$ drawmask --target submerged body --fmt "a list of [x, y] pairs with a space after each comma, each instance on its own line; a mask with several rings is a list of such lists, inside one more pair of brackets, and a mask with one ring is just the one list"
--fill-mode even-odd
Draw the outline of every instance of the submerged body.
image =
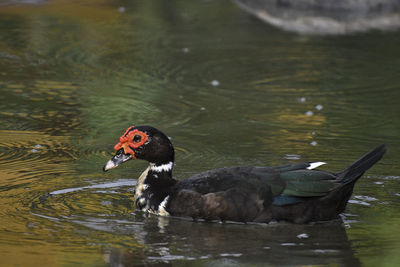
[[104, 167], [105, 171], [115, 167], [128, 160], [137, 158], [146, 160], [150, 163], [148, 167], [139, 178], [135, 194], [135, 202], [137, 209], [147, 212], [165, 216], [171, 215], [212, 220], [250, 222], [266, 222], [283, 220], [298, 223], [306, 223], [312, 221], [321, 221], [335, 219], [345, 209], [347, 202], [353, 191], [354, 184], [363, 174], [367, 170], [381, 158], [385, 152], [385, 146], [381, 145], [358, 160], [341, 172], [333, 173], [313, 169], [324, 163], [304, 163], [273, 167], [226, 167], [207, 171], [179, 181], [172, 178], [172, 172], [174, 160], [174, 150], [170, 141], [163, 133], [152, 127], [147, 126], [129, 127], [115, 147], [117, 153]]

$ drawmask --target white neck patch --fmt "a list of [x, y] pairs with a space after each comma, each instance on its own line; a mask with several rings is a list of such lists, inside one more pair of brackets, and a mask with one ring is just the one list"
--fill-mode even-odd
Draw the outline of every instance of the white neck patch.
[[160, 204], [158, 208], [158, 215], [164, 216], [168, 216], [170, 215], [166, 209], [166, 206], [169, 199], [169, 194]]
[[144, 182], [147, 176], [148, 172], [150, 168], [149, 166], [140, 176], [138, 179], [136, 186], [135, 193], [135, 199], [140, 199], [143, 193], [148, 187], [149, 186], [148, 184], [144, 184]]
[[171, 171], [173, 167], [174, 163], [172, 162], [167, 163], [162, 165], [157, 166], [153, 163], [150, 163], [150, 170], [154, 172]]

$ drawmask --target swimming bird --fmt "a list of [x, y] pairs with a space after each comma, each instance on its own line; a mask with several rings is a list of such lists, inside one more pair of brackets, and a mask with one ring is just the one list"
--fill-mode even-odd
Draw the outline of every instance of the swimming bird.
[[384, 144], [379, 146], [362, 157], [340, 172], [335, 173], [315, 169], [325, 162], [306, 162], [274, 167], [254, 166], [244, 166], [224, 167], [199, 173], [182, 180], [177, 180], [172, 177], [172, 172], [174, 164], [174, 148], [169, 138], [162, 132], [151, 126], [132, 126], [127, 129], [115, 146], [116, 154], [103, 167], [104, 172], [132, 159], [140, 159], [150, 162], [147, 168], [138, 179], [135, 192], [135, 200], [136, 210], [163, 216], [169, 216], [190, 217], [194, 219], [246, 222], [254, 222], [287, 221], [295, 223], [306, 223], [316, 221], [325, 221], [338, 218], [339, 214], [344, 211], [347, 203], [352, 194], [354, 185], [358, 179], [384, 155], [386, 149]]

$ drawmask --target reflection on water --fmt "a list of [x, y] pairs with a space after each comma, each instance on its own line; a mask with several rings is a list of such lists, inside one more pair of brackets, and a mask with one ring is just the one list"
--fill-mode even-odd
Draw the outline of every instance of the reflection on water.
[[267, 23], [283, 29], [297, 32], [303, 34], [347, 34], [366, 31], [373, 29], [388, 30], [398, 29], [400, 25], [399, 6], [398, 1], [394, 0], [370, 1], [339, 1], [334, 3], [326, 1], [294, 1], [288, 0], [284, 2], [249, 0], [235, 0], [236, 3], [246, 11], [252, 14]]
[[[340, 221], [319, 224], [305, 225], [296, 225], [281, 223], [265, 225], [261, 224], [217, 223], [194, 222], [186, 219], [157, 217], [152, 215], [134, 214], [132, 208], [133, 204], [129, 199], [130, 189], [133, 183], [129, 181], [118, 181], [113, 183], [92, 185], [78, 188], [73, 188], [55, 191], [46, 196], [39, 197], [39, 202], [34, 204], [31, 209], [33, 215], [55, 223], [52, 227], [55, 232], [59, 232], [62, 225], [73, 223], [75, 229], [83, 226], [85, 230], [80, 230], [78, 234], [85, 236], [89, 243], [98, 241], [105, 259], [110, 266], [121, 264], [125, 266], [135, 266], [145, 260], [149, 263], [154, 263], [180, 261], [186, 262], [197, 261], [203, 265], [211, 265], [227, 263], [237, 265], [262, 264], [267, 262], [272, 265], [284, 265], [343, 264], [360, 265], [359, 261], [354, 255], [343, 225]], [[92, 231], [100, 232], [104, 235], [118, 236], [118, 244], [110, 244], [108, 236], [106, 243], [100, 238], [92, 235]], [[119, 213], [124, 209], [126, 213]], [[290, 258], [286, 256], [289, 252]]]
[[[399, 91], [400, 39], [397, 32], [372, 32], [350, 36], [306, 37], [279, 31], [253, 19], [229, 1], [144, 1], [72, 1], [54, 0], [33, 5], [20, 3], [3, 5], [0, 10], [0, 215], [0, 254], [3, 266], [113, 266], [120, 263], [127, 267], [149, 264], [246, 265], [375, 265], [384, 263], [388, 266], [398, 265], [399, 233], [400, 175], [397, 166], [399, 151]], [[342, 221], [312, 225], [273, 224], [269, 225], [203, 223], [171, 218], [147, 217], [135, 211], [133, 203], [135, 180], [146, 167], [145, 162], [133, 162], [104, 175], [101, 168], [110, 155], [121, 132], [132, 124], [149, 124], [161, 129], [171, 137], [177, 151], [176, 178], [181, 179], [200, 171], [228, 165], [276, 165], [291, 162], [313, 160], [329, 162], [324, 169], [338, 171], [378, 144], [387, 142], [388, 155], [359, 181]]]
[[[143, 220], [143, 225], [125, 225], [121, 230], [132, 234], [138, 237], [138, 242], [146, 244], [143, 254], [153, 263], [157, 262], [182, 261], [187, 264], [197, 260], [202, 266], [217, 265], [239, 265], [243, 266], [264, 264], [274, 266], [310, 265], [331, 264], [342, 264], [347, 263], [353, 266], [360, 266], [359, 262], [354, 256], [344, 229], [338, 222], [321, 225], [296, 226], [281, 224], [263, 226], [259, 225], [248, 225], [197, 223], [175, 219], [153, 218], [136, 218], [137, 222]], [[133, 262], [137, 261], [137, 254], [135, 250], [112, 248], [103, 248], [108, 257], [111, 264], [121, 263], [125, 266], [134, 266]], [[158, 227], [154, 222], [158, 219]], [[323, 255], [323, 259], [317, 255]], [[174, 243], [173, 247], [168, 245]]]

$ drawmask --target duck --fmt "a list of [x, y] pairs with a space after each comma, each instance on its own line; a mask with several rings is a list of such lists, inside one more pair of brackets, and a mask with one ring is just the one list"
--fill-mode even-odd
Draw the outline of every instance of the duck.
[[172, 175], [174, 164], [174, 148], [169, 137], [159, 130], [150, 126], [131, 126], [124, 133], [114, 147], [115, 155], [103, 166], [103, 171], [108, 171], [130, 160], [139, 159], [147, 161], [149, 165], [137, 180], [134, 196], [136, 211], [164, 216], [183, 217], [199, 220], [224, 222], [229, 221], [247, 223], [251, 222], [260, 223], [266, 223], [284, 221], [300, 224], [338, 219], [340, 214], [344, 211], [353, 191], [354, 186], [357, 181], [365, 172], [382, 158], [386, 151], [385, 144], [380, 145], [357, 160], [340, 172], [330, 172], [317, 169], [326, 162], [305, 162], [273, 167], [261, 166], [239, 166], [223, 167], [202, 172], [181, 180], [174, 179]]

